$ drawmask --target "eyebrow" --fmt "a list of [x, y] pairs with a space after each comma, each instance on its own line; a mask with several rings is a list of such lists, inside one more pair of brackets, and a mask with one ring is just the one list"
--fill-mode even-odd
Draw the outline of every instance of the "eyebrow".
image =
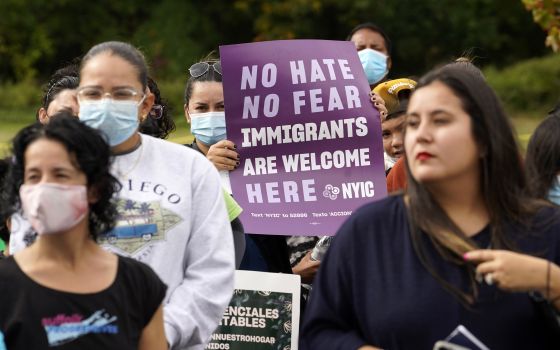
[[[132, 89], [136, 90], [137, 89], [132, 86], [128, 85], [123, 85], [119, 86], [116, 86], [111, 88], [111, 91], [127, 88], [128, 89]], [[103, 87], [99, 85], [85, 85], [78, 88], [90, 88], [103, 89]]]
[[[429, 115], [431, 117], [438, 114], [445, 114], [450, 115], [450, 112], [446, 110], [441, 109], [437, 109], [430, 112]], [[419, 113], [413, 111], [405, 114], [406, 117], [413, 116], [419, 116]]]
[[[74, 168], [57, 166], [49, 170], [51, 170], [56, 172], [63, 171], [67, 171], [71, 172], [75, 170]], [[37, 166], [33, 166], [35, 167], [25, 168], [24, 171], [31, 172], [39, 172], [41, 171]]]

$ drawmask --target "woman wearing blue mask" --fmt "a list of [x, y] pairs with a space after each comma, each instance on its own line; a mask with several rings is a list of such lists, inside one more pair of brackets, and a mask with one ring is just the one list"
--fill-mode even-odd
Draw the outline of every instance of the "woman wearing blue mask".
[[235, 170], [239, 165], [239, 155], [233, 142], [226, 139], [226, 130], [223, 91], [221, 65], [218, 59], [210, 59], [193, 64], [189, 69], [189, 77], [185, 89], [185, 101], [184, 110], [186, 119], [191, 125], [191, 132], [195, 138], [191, 147], [205, 154], [218, 170]]
[[[226, 139], [225, 116], [221, 65], [218, 59], [206, 59], [192, 65], [189, 69], [189, 77], [186, 83], [184, 98], [184, 110], [186, 119], [191, 125], [191, 132], [195, 138], [190, 147], [206, 156], [223, 175], [239, 167], [239, 155], [233, 142]], [[243, 226], [238, 217], [231, 221], [231, 227], [233, 232], [237, 267], [246, 270], [254, 270], [272, 272], [291, 272], [287, 256], [287, 247], [283, 237], [276, 237], [256, 235], [245, 236]], [[230, 196], [227, 192], [224, 196]]]
[[535, 197], [549, 200], [559, 206], [560, 204], [560, 105], [558, 105], [540, 125], [535, 130], [529, 142], [527, 150], [525, 167], [527, 175], [529, 189]]
[[118, 215], [117, 226], [101, 238], [100, 242], [106, 249], [147, 263], [169, 287], [163, 303], [166, 339], [172, 349], [203, 348], [220, 321], [233, 292], [234, 254], [232, 235], [220, 187], [219, 175], [213, 166], [199, 154], [180, 145], [139, 133], [139, 124], [152, 110], [154, 95], [149, 91], [147, 82], [148, 70], [143, 55], [130, 44], [121, 42], [105, 42], [92, 47], [82, 59], [78, 91], [79, 117], [82, 122], [104, 133], [115, 159], [110, 171], [123, 185], [116, 196]]
[[369, 84], [372, 89], [386, 78], [392, 65], [391, 56], [391, 42], [385, 32], [379, 27], [372, 23], [364, 23], [354, 27], [346, 39], [354, 43], [358, 52], [359, 57], [367, 77]]

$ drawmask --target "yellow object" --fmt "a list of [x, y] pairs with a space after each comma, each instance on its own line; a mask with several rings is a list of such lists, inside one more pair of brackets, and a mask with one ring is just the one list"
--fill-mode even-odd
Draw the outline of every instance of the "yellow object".
[[231, 221], [232, 221], [240, 215], [243, 210], [239, 205], [228, 192], [224, 189], [223, 188], [223, 193], [230, 222]]
[[388, 111], [388, 114], [390, 114], [396, 110], [399, 106], [399, 92], [407, 90], [411, 91], [415, 89], [417, 83], [413, 80], [404, 78], [387, 81], [376, 86], [372, 91], [378, 94], [385, 101], [385, 105]]

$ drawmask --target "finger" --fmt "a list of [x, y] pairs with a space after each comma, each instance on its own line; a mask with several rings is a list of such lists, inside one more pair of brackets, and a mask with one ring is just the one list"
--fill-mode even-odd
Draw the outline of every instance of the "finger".
[[493, 260], [495, 257], [495, 253], [493, 250], [487, 249], [483, 249], [485, 250], [475, 250], [468, 252], [463, 255], [463, 257], [466, 261], [477, 262], [482, 262], [490, 260]]
[[312, 262], [311, 266], [315, 268], [315, 270], [319, 270], [318, 269], [321, 264], [321, 261], [312, 261]]
[[235, 149], [237, 148], [235, 144], [231, 141], [226, 139], [227, 140], [222, 140], [216, 144], [221, 148]]
[[377, 98], [377, 102], [384, 106], [386, 105], [386, 104], [384, 100], [381, 96], [376, 94]]
[[215, 156], [208, 157], [208, 159], [217, 167], [215, 168], [222, 169], [227, 168], [227, 170], [232, 170], [239, 166], [241, 162], [237, 160], [233, 160], [229, 158]]
[[491, 260], [491, 261], [484, 262], [476, 266], [476, 273], [484, 275], [485, 274], [491, 273], [495, 273], [498, 269], [498, 264], [495, 260]]
[[236, 169], [237, 167], [237, 165], [232, 165], [228, 164], [220, 163], [213, 162], [214, 166], [219, 170], [226, 170], [231, 171]]
[[210, 156], [228, 158], [234, 160], [239, 160], [239, 155], [236, 151], [224, 148], [215, 148], [213, 149], [208, 151], [208, 155]]

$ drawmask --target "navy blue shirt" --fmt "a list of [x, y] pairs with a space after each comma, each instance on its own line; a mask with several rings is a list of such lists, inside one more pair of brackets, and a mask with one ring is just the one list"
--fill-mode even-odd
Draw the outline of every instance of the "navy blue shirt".
[[[550, 334], [545, 330], [544, 319], [537, 311], [527, 293], [509, 293], [483, 283], [479, 285], [479, 296], [470, 309], [465, 307], [432, 276], [419, 260], [413, 247], [403, 196], [393, 196], [362, 207], [343, 224], [325, 258], [316, 279], [305, 317], [301, 338], [301, 349], [355, 349], [367, 344], [386, 349], [431, 349], [436, 341], [444, 339], [461, 323], [490, 349], [552, 349]], [[551, 222], [550, 217], [559, 213], [556, 209], [549, 208], [541, 211], [536, 220], [548, 221], [547, 225], [530, 234], [510, 225], [505, 230], [509, 238], [514, 240], [519, 250], [535, 255], [539, 254], [560, 265], [559, 243], [560, 227], [558, 220]], [[441, 277], [464, 291], [469, 291], [470, 282], [467, 269], [443, 260], [425, 235], [424, 242], [428, 256]], [[489, 227], [472, 237], [480, 247], [487, 248], [491, 239]]]

